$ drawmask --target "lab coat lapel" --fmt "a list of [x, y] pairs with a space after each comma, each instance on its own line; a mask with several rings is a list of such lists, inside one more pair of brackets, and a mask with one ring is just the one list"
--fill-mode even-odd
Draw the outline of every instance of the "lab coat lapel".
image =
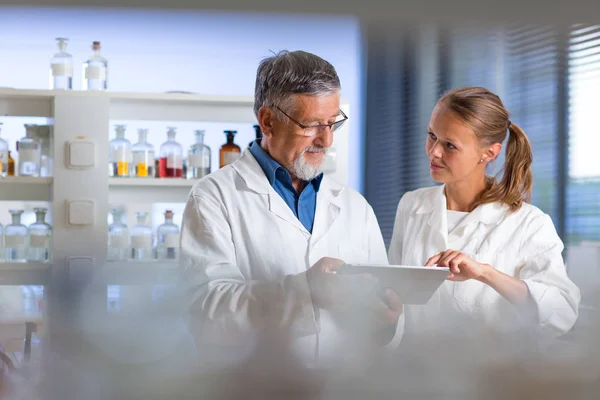
[[344, 187], [340, 185], [326, 176], [324, 176], [320, 189], [317, 195], [316, 209], [315, 212], [315, 220], [313, 228], [313, 233], [311, 243], [312, 246], [316, 246], [328, 234], [341, 213], [342, 207], [339, 196]]
[[444, 186], [441, 185], [429, 194], [424, 200], [422, 205], [417, 209], [417, 213], [422, 214], [429, 214], [427, 222], [431, 229], [431, 234], [429, 242], [429, 245], [435, 249], [434, 251], [445, 251], [448, 247], [448, 238], [447, 211], [446, 198], [444, 192]]
[[294, 214], [290, 208], [276, 191], [270, 186], [268, 195], [269, 199], [269, 210], [279, 218], [306, 233], [309, 234], [309, 233], [304, 226]]
[[282, 220], [308, 234], [309, 233], [278, 193], [273, 189], [264, 173], [262, 169], [250, 151], [246, 148], [241, 157], [232, 164], [246, 185], [246, 188], [259, 194], [266, 196], [268, 200], [269, 211]]

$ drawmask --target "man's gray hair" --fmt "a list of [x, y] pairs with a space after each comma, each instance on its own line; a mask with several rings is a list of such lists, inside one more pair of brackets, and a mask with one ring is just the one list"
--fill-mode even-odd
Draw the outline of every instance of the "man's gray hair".
[[277, 106], [289, 113], [293, 105], [293, 95], [299, 94], [315, 96], [331, 95], [339, 92], [341, 88], [340, 81], [335, 69], [329, 62], [313, 54], [302, 51], [282, 51], [277, 54], [262, 60], [258, 66], [255, 87], [254, 112], [258, 118], [258, 112], [261, 107], [268, 107]]

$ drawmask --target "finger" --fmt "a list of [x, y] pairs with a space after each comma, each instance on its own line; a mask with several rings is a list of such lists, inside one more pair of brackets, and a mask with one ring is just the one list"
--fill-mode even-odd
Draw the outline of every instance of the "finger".
[[445, 254], [442, 258], [438, 264], [441, 265], [445, 266], [449, 266], [449, 262], [459, 254], [461, 254], [459, 252], [452, 250]]
[[443, 253], [439, 253], [429, 258], [428, 260], [425, 264], [425, 266], [433, 266], [437, 264], [444, 253], [442, 252]]
[[344, 261], [339, 259], [327, 257], [323, 257], [320, 261], [321, 262], [323, 267], [322, 269], [324, 272], [331, 273], [336, 271], [340, 269], [345, 265]]
[[452, 281], [456, 279], [456, 277], [454, 273], [450, 272], [446, 278], [446, 280], [448, 280]]
[[403, 307], [403, 303], [401, 299], [396, 292], [395, 293], [392, 289], [386, 288], [383, 291], [383, 296], [382, 296], [388, 308], [393, 311], [401, 311]]
[[465, 256], [463, 254], [459, 254], [449, 262], [449, 267], [452, 272], [456, 274], [459, 274], [461, 270], [460, 266], [461, 267], [465, 260]]

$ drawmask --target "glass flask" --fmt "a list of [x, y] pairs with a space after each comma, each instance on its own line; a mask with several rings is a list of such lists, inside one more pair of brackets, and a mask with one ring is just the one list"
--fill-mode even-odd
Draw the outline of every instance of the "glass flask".
[[100, 54], [101, 46], [99, 41], [94, 41], [92, 47], [93, 52], [89, 59], [84, 62], [83, 67], [83, 76], [82, 90], [99, 91], [107, 90], [107, 81], [108, 69], [107, 60]]
[[168, 127], [167, 137], [168, 137], [167, 141], [162, 144], [160, 148], [159, 171], [159, 177], [164, 178], [183, 178], [183, 147], [175, 140], [176, 132], [176, 128], [172, 127]]
[[129, 231], [127, 225], [122, 222], [124, 210], [120, 208], [112, 208], [110, 212], [112, 216], [112, 222], [108, 228], [108, 248], [107, 261], [128, 261], [131, 257], [131, 251], [129, 241]]
[[157, 228], [157, 242], [156, 251], [158, 260], [177, 260], [179, 253], [179, 243], [180, 231], [177, 225], [173, 223], [173, 210], [165, 210], [165, 222]]
[[25, 210], [8, 210], [12, 217], [12, 223], [6, 226], [4, 234], [5, 248], [5, 260], [11, 262], [27, 262], [27, 242], [28, 230], [26, 226], [21, 223], [21, 216]]
[[227, 139], [226, 143], [222, 145], [219, 151], [220, 159], [220, 168], [232, 163], [241, 155], [241, 149], [238, 145], [234, 143], [234, 138], [237, 132], [238, 131], [234, 131], [228, 130], [223, 132], [226, 134]]
[[[0, 137], [0, 177], [4, 177], [8, 176], [9, 160], [9, 147], [7, 142]], [[0, 121], [0, 135], [2, 131], [2, 127], [3, 123]]]
[[73, 56], [65, 51], [68, 43], [68, 38], [56, 38], [59, 51], [58, 53], [54, 54], [50, 61], [50, 90], [72, 90], [73, 63]]
[[25, 124], [24, 126], [26, 130], [26, 136], [22, 138], [17, 142], [18, 162], [18, 172], [19, 176], [23, 176], [40, 177], [41, 160], [41, 143], [37, 137], [37, 125], [31, 124]]
[[33, 208], [36, 215], [36, 222], [30, 225], [28, 229], [29, 237], [29, 260], [37, 262], [46, 262], [50, 260], [50, 254], [52, 234], [52, 229], [50, 225], [45, 222], [47, 210], [46, 208]]
[[132, 247], [131, 259], [138, 261], [149, 261], [153, 260], [153, 232], [150, 226], [146, 225], [146, 221], [148, 216], [148, 212], [136, 212], [137, 221], [136, 225], [131, 230], [131, 249]]
[[188, 166], [187, 177], [190, 179], [199, 179], [211, 173], [211, 150], [204, 142], [205, 130], [196, 130], [195, 135], [196, 143], [190, 147], [188, 154]]
[[109, 160], [109, 177], [129, 177], [131, 173], [132, 147], [130, 142], [125, 137], [126, 125], [115, 125], [115, 138], [111, 140], [109, 145], [110, 149]]
[[154, 178], [155, 172], [154, 173], [155, 163], [155, 151], [154, 146], [147, 142], [148, 129], [138, 129], [138, 142], [132, 146], [132, 156], [133, 160], [132, 173], [135, 177], [146, 178]]

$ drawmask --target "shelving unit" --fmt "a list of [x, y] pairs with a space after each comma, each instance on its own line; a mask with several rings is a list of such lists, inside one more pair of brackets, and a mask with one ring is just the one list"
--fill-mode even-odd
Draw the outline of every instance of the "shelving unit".
[[49, 263], [22, 263], [2, 262], [0, 265], [0, 285], [44, 285], [48, 280], [52, 265]]
[[[156, 179], [110, 178], [106, 175], [112, 120], [166, 121], [187, 121], [255, 124], [252, 97], [212, 96], [176, 93], [129, 93], [0, 89], [0, 115], [20, 117], [47, 117], [54, 126], [53, 133], [54, 178], [9, 177], [0, 180], [0, 201], [48, 201], [52, 209], [53, 221], [52, 264], [0, 264], [0, 284], [43, 284], [51, 274], [68, 280], [70, 275], [79, 278], [103, 269], [112, 284], [151, 279], [163, 280], [163, 272], [173, 275], [177, 272], [176, 264], [155, 262], [147, 263], [126, 262], [122, 263], [106, 262], [108, 223], [107, 218], [111, 203], [185, 203], [195, 180], [181, 179]], [[82, 136], [95, 144], [95, 167], [83, 170], [69, 169], [66, 164], [66, 143]], [[337, 170], [332, 177], [345, 184], [348, 180], [348, 122], [333, 136], [337, 152]], [[68, 204], [74, 200], [93, 200], [93, 224], [84, 226], [69, 225]], [[342, 110], [349, 116], [348, 103], [342, 103]]]
[[53, 178], [42, 178], [13, 176], [13, 177], [0, 178], [0, 201], [48, 201], [50, 194]]
[[164, 203], [185, 202], [193, 185], [196, 183], [196, 180], [182, 179], [171, 179], [167, 178], [157, 179], [116, 178], [115, 178], [109, 178], [109, 184], [110, 190], [109, 199], [109, 203], [116, 203], [121, 204], [130, 202], [133, 203], [146, 203], [150, 200], [155, 203], [160, 202]]

